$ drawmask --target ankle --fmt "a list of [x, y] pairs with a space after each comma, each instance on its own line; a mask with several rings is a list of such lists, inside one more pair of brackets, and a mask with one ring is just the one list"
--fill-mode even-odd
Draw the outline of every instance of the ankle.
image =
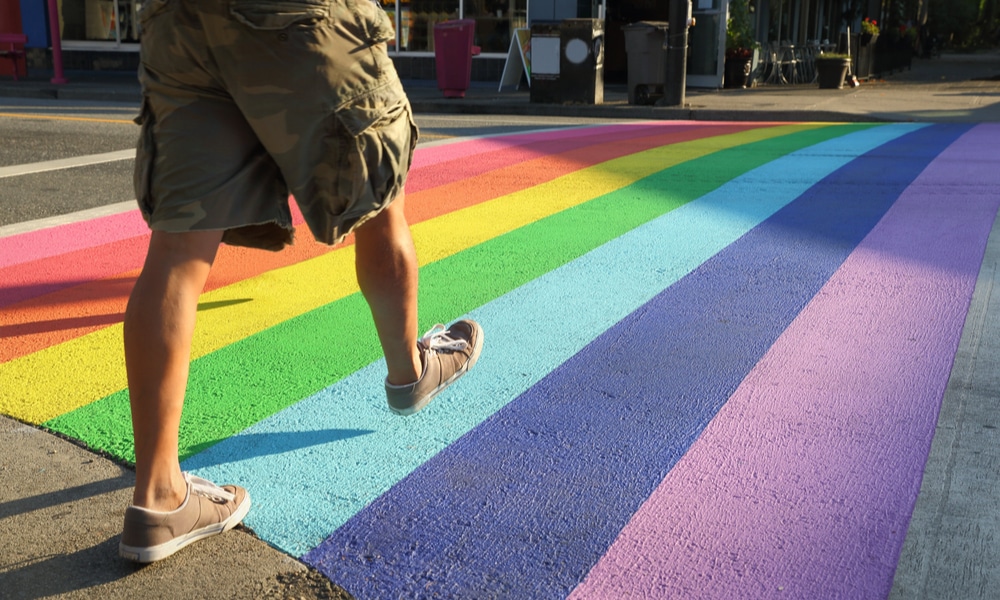
[[169, 512], [179, 508], [184, 502], [187, 496], [187, 482], [181, 478], [180, 483], [173, 482], [163, 485], [152, 485], [141, 487], [137, 485], [133, 493], [133, 505], [155, 511]]
[[423, 364], [421, 352], [415, 350], [409, 360], [398, 365], [388, 365], [388, 373], [386, 380], [390, 385], [401, 386], [409, 385], [419, 381], [423, 373]]

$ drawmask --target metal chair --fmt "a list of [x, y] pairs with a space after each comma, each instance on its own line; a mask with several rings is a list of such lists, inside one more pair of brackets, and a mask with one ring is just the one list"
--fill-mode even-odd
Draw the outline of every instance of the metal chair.
[[782, 77], [784, 83], [794, 84], [801, 83], [800, 66], [801, 61], [798, 48], [786, 40], [779, 49], [779, 61], [781, 65]]

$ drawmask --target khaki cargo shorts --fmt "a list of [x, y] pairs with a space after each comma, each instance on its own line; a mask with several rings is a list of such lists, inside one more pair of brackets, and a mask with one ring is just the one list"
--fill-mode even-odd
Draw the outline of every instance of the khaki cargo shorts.
[[274, 250], [282, 249], [294, 237], [287, 195], [293, 194], [316, 240], [336, 244], [356, 226], [378, 213], [402, 192], [418, 135], [405, 94], [384, 44], [394, 36], [387, 14], [372, 0], [146, 0], [139, 16], [142, 28], [140, 80], [144, 93], [135, 171], [136, 194], [142, 213], [152, 229], [173, 232], [224, 230], [224, 243]]

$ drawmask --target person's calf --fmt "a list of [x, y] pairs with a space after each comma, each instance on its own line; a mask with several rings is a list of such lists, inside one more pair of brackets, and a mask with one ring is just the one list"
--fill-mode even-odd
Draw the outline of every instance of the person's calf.
[[418, 268], [416, 252], [404, 212], [404, 200], [400, 196], [380, 213], [360, 226], [355, 232], [356, 269], [359, 286], [370, 308], [386, 361], [389, 381], [393, 383], [411, 383], [419, 378], [421, 371], [420, 359], [417, 350], [417, 302]]

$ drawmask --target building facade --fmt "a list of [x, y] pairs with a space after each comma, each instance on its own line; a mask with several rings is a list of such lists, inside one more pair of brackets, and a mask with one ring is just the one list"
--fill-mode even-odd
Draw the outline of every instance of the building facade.
[[[624, 27], [640, 21], [664, 22], [668, 20], [668, 0], [376, 0], [396, 25], [396, 38], [390, 44], [390, 51], [403, 78], [430, 79], [435, 77], [434, 26], [440, 22], [460, 18], [475, 21], [475, 43], [482, 51], [473, 61], [473, 80], [499, 81], [514, 33], [534, 23], [572, 18], [601, 18], [605, 20], [605, 82], [625, 82], [627, 71]], [[141, 35], [137, 15], [144, 0], [0, 0], [0, 15], [19, 13], [20, 24], [10, 22], [17, 17], [0, 18], [0, 29], [16, 32], [17, 24], [28, 36], [36, 65], [44, 62], [50, 43], [48, 6], [56, 5], [64, 64], [67, 69], [135, 69]], [[840, 33], [850, 26], [857, 27], [863, 17], [881, 19], [885, 0], [749, 0], [755, 37], [764, 48], [771, 42], [802, 44], [817, 42], [835, 42]], [[688, 84], [700, 87], [721, 87], [729, 0], [692, 0], [691, 5], [696, 24], [689, 32]]]

